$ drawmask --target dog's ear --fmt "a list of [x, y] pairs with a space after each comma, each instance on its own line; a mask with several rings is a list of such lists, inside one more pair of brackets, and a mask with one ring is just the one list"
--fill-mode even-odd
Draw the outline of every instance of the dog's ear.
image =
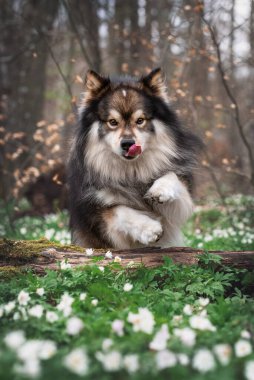
[[91, 97], [98, 96], [103, 89], [107, 86], [108, 86], [110, 82], [108, 78], [103, 77], [92, 70], [88, 70], [85, 80], [85, 85], [86, 91]]
[[168, 100], [167, 89], [165, 82], [165, 81], [161, 68], [157, 68], [153, 70], [146, 76], [142, 77], [140, 81], [145, 90], [149, 91], [148, 92], [161, 97], [165, 100], [167, 101]]

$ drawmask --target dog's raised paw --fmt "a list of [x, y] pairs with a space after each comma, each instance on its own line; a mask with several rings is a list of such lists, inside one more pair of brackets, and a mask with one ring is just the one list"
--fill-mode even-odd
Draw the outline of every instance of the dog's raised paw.
[[179, 183], [172, 183], [171, 185], [163, 183], [161, 183], [158, 181], [159, 182], [155, 182], [145, 195], [144, 198], [153, 203], [159, 203], [161, 204], [167, 202], [171, 202], [179, 198], [180, 194], [180, 188], [178, 184]]

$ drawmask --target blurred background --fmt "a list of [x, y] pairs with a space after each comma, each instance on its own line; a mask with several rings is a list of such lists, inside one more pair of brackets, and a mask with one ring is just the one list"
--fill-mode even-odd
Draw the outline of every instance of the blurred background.
[[[67, 219], [67, 193], [65, 185], [65, 167], [69, 143], [77, 120], [76, 113], [80, 95], [84, 89], [83, 82], [88, 67], [105, 75], [120, 74], [141, 75], [160, 65], [164, 72], [172, 104], [182, 121], [202, 138], [207, 146], [200, 158], [200, 166], [196, 172], [197, 184], [195, 194], [196, 202], [206, 207], [214, 201], [229, 214], [231, 201], [237, 204], [248, 203], [246, 211], [253, 211], [254, 163], [254, 0], [44, 0], [0, 0], [0, 160], [1, 236], [34, 238], [41, 235], [61, 241], [69, 241], [68, 229], [63, 230]], [[39, 218], [46, 215], [47, 233], [43, 229]], [[55, 237], [54, 219], [58, 222], [60, 236]], [[250, 238], [253, 245], [254, 235]], [[38, 233], [34, 232], [38, 224]]]

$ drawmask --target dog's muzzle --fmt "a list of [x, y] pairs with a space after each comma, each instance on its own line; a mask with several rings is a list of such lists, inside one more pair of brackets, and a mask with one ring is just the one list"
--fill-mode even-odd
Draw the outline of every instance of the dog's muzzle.
[[135, 140], [133, 139], [129, 139], [123, 138], [121, 142], [122, 156], [127, 159], [132, 159], [135, 157], [129, 156], [127, 154], [128, 152], [130, 147], [135, 144]]

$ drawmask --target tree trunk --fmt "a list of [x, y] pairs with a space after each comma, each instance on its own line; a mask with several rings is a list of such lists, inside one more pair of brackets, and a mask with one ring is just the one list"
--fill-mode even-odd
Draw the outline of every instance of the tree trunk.
[[[33, 152], [35, 143], [33, 137], [36, 127], [37, 122], [42, 119], [43, 113], [45, 90], [45, 83], [48, 53], [48, 48], [46, 38], [50, 38], [50, 34], [58, 9], [58, 1], [45, 0], [31, 1], [21, 1], [19, 7], [19, 12], [15, 12], [16, 2], [4, 0], [1, 4], [3, 7], [3, 11], [0, 16], [0, 21], [7, 22], [2, 36], [1, 49], [1, 78], [0, 85], [2, 94], [2, 98], [5, 102], [5, 125], [6, 129], [4, 153], [1, 154], [0, 170], [5, 174], [4, 179], [4, 195], [7, 200], [12, 193], [14, 180], [13, 173], [33, 165]], [[25, 135], [17, 140], [15, 136], [15, 132], [21, 132]], [[17, 159], [12, 158], [19, 148], [22, 152]]]
[[[59, 269], [59, 261], [67, 260], [74, 267], [85, 265], [89, 265], [97, 263], [100, 266], [105, 266], [110, 263], [114, 262], [116, 256], [121, 257], [121, 266], [131, 268], [143, 265], [148, 268], [158, 267], [164, 263], [164, 257], [171, 258], [175, 264], [193, 265], [199, 263], [199, 258], [204, 252], [203, 250], [186, 247], [174, 247], [161, 249], [158, 247], [148, 247], [137, 249], [112, 251], [113, 259], [105, 259], [105, 250], [101, 249], [95, 249], [92, 256], [87, 256], [84, 248], [75, 246], [63, 246], [59, 244], [50, 242], [45, 239], [34, 241], [13, 241], [12, 240], [0, 240], [0, 269], [9, 268], [30, 268], [37, 273], [44, 273], [46, 269], [50, 269], [55, 270]], [[254, 251], [210, 251], [210, 253], [216, 254], [222, 258], [221, 264], [241, 268], [254, 269]]]

